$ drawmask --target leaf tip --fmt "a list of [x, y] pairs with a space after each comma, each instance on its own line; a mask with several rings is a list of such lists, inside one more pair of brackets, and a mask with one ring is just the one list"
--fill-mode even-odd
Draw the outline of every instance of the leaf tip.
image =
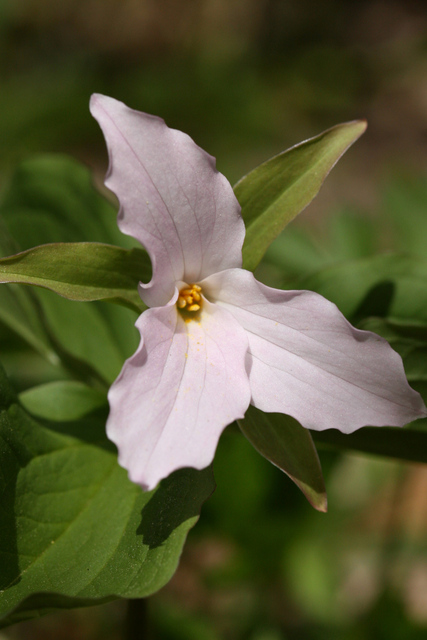
[[326, 493], [322, 495], [321, 500], [317, 504], [311, 503], [314, 508], [318, 511], [322, 513], [327, 513], [328, 509], [328, 502]]
[[[296, 482], [297, 485], [300, 489], [304, 495], [311, 506], [318, 511], [322, 513], [327, 513], [328, 509], [328, 502], [326, 490], [314, 492], [312, 489], [309, 489], [301, 483]], [[292, 479], [295, 481], [295, 479], [291, 478]]]
[[348, 122], [348, 126], [352, 128], [354, 132], [354, 141], [356, 141], [366, 130], [368, 126], [368, 122], [367, 120], [363, 118]]

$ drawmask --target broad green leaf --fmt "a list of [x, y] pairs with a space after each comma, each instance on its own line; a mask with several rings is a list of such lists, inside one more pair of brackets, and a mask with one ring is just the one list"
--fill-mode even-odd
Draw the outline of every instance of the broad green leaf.
[[23, 407], [35, 417], [53, 421], [74, 421], [83, 417], [87, 414], [106, 405], [106, 395], [99, 390], [76, 381], [55, 381], [27, 389], [19, 395], [19, 400]]
[[36, 292], [41, 301], [51, 340], [64, 365], [78, 380], [92, 384], [92, 376], [85, 374], [84, 365], [97, 373], [97, 377], [105, 383], [110, 384], [117, 377], [125, 360], [135, 351], [139, 341], [139, 334], [134, 325], [137, 316], [133, 310], [120, 305], [114, 305], [103, 301], [86, 303], [67, 300], [46, 289], [40, 289]]
[[246, 226], [246, 235], [243, 251], [243, 267], [253, 271], [262, 258], [268, 247], [290, 221], [294, 219], [311, 201], [316, 195], [329, 172], [343, 154], [362, 134], [366, 128], [366, 121], [355, 121], [336, 126], [272, 158], [255, 169], [240, 180], [233, 188], [242, 208], [242, 213]]
[[427, 262], [426, 258], [396, 254], [398, 255], [380, 255], [369, 258], [343, 263], [326, 268], [300, 282], [300, 288], [316, 291], [336, 304], [347, 317], [362, 318], [375, 315], [423, 322], [427, 322]]
[[[311, 431], [315, 444], [323, 444], [335, 448], [372, 454], [413, 462], [427, 463], [427, 431], [420, 429], [403, 429], [391, 427], [365, 427], [351, 434], [344, 434], [336, 430], [329, 430], [318, 432]], [[415, 426], [422, 421], [416, 421]]]
[[243, 420], [238, 421], [241, 430], [258, 452], [288, 475], [302, 491], [312, 506], [320, 511], [327, 512], [327, 497], [319, 459], [309, 431], [305, 429], [295, 420], [289, 416], [281, 414], [267, 414], [250, 406]]
[[104, 428], [105, 415], [94, 412], [75, 422], [50, 422], [43, 425], [30, 417], [18, 403], [3, 374], [0, 379], [0, 439], [2, 514], [0, 522], [0, 614], [5, 625], [64, 606], [88, 606], [116, 597], [144, 597], [160, 589], [170, 578], [175, 570], [188, 530], [197, 520], [201, 505], [214, 489], [211, 468], [200, 471], [185, 469], [174, 473], [153, 491], [146, 493], [128, 480], [126, 473], [118, 464], [115, 450], [105, 437]]
[[95, 243], [56, 243], [36, 247], [9, 257], [0, 259], [0, 282], [31, 284], [48, 289], [68, 299], [80, 301], [108, 300], [129, 306], [137, 311], [143, 310], [144, 306], [138, 294], [138, 285], [141, 280], [149, 281], [151, 269], [150, 261], [146, 252], [140, 249], [127, 250], [117, 247]]
[[[125, 358], [131, 354], [137, 343], [136, 331], [132, 331], [132, 327], [112, 333], [105, 330], [105, 319], [98, 323], [92, 337], [85, 331], [81, 331], [81, 326], [93, 327], [96, 309], [81, 309], [77, 319], [69, 309], [63, 315], [64, 321], [57, 330], [63, 332], [66, 326], [72, 327], [78, 339], [65, 339], [62, 345], [47, 322], [46, 305], [42, 305], [40, 293], [30, 288], [17, 285], [0, 285], [0, 320], [25, 341], [53, 366], [49, 375], [63, 377], [66, 370], [79, 379], [89, 383], [104, 386], [113, 380], [119, 372]], [[13, 355], [13, 342], [8, 340], [8, 347], [12, 346], [9, 356], [13, 359], [21, 359], [21, 350], [18, 342], [18, 350]], [[133, 313], [123, 307], [109, 305], [118, 310], [112, 315]], [[133, 343], [133, 348], [118, 348], [118, 344], [124, 337], [128, 343]], [[67, 301], [45, 291], [56, 298], [54, 306], [55, 310]], [[28, 370], [28, 354], [26, 361], [20, 366], [21, 372]], [[98, 344], [102, 339], [102, 345]]]
[[[118, 256], [117, 270], [123, 269], [122, 277], [115, 275], [116, 283], [125, 287], [119, 295], [128, 288], [129, 297], [134, 299], [134, 306], [129, 299], [125, 307], [98, 302], [88, 304], [72, 302], [56, 295], [46, 289], [4, 285], [0, 287], [0, 319], [35, 348], [53, 364], [60, 364], [79, 379], [88, 382], [111, 383], [118, 374], [125, 359], [133, 353], [138, 343], [137, 331], [133, 326], [135, 319], [134, 312], [139, 304], [144, 308], [137, 292], [137, 278], [146, 264], [148, 274], [147, 256], [141, 249], [128, 250], [107, 246], [105, 257], [114, 259], [114, 255]], [[73, 281], [73, 292], [75, 296], [85, 298], [94, 295], [90, 284], [84, 281], [94, 273], [100, 284], [104, 284], [100, 262], [99, 270], [93, 271], [93, 266], [96, 262], [97, 248], [106, 246], [86, 243], [87, 252], [94, 256], [94, 262], [89, 263], [83, 243], [75, 245], [76, 253], [71, 244], [59, 246], [69, 250], [56, 250], [51, 246], [56, 268], [50, 264], [49, 269], [56, 281], [50, 283], [52, 288], [57, 287], [59, 293], [63, 288], [58, 276], [66, 272]], [[44, 256], [44, 246], [19, 254], [18, 261], [23, 255], [25, 264], [28, 256], [34, 260], [39, 270], [38, 252]], [[81, 274], [72, 260], [81, 257], [80, 266], [88, 266], [86, 273]], [[97, 291], [99, 297], [115, 293], [104, 288]], [[6, 264], [13, 263], [13, 259], [6, 259]], [[135, 275], [132, 283], [132, 268]], [[130, 274], [126, 272], [128, 265]], [[43, 279], [43, 284], [49, 284]]]

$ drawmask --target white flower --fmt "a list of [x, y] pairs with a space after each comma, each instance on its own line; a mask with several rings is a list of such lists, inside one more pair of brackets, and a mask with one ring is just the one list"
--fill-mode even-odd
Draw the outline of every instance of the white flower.
[[148, 251], [154, 268], [151, 283], [140, 285], [140, 296], [149, 308], [136, 321], [142, 340], [136, 353], [127, 361], [109, 393], [110, 413], [107, 425], [108, 436], [118, 447], [120, 464], [129, 471], [130, 479], [149, 490], [173, 471], [182, 467], [204, 468], [212, 461], [220, 434], [227, 425], [243, 416], [250, 403], [265, 411], [289, 414], [309, 429], [336, 428], [348, 434], [361, 426], [402, 425], [427, 414], [422, 398], [407, 384], [401, 358], [380, 336], [353, 328], [333, 304], [313, 292], [274, 290], [256, 281], [252, 273], [241, 269], [241, 251], [245, 232], [239, 205], [227, 180], [215, 169], [215, 160], [201, 149], [184, 133], [168, 128], [161, 119], [131, 109], [111, 98], [94, 94], [90, 109], [104, 132], [111, 160], [105, 184], [118, 196], [121, 205], [118, 222], [121, 231], [136, 238]]

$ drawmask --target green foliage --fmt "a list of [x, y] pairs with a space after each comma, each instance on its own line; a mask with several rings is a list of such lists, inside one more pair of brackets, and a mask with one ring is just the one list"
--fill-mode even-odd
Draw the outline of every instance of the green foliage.
[[[56, 260], [55, 267], [47, 265], [47, 272], [56, 279], [65, 270], [70, 280], [82, 292], [81, 282], [88, 284], [87, 276], [79, 270], [85, 265], [84, 254], [100, 252], [116, 261], [115, 266], [124, 275], [125, 287], [132, 298], [134, 307], [140, 302], [136, 290], [131, 291], [129, 281], [136, 283], [138, 268], [142, 271], [141, 278], [150, 277], [146, 255], [141, 249], [132, 248], [135, 243], [118, 231], [115, 209], [93, 187], [90, 172], [78, 162], [62, 156], [43, 156], [25, 162], [18, 168], [6, 192], [0, 208], [1, 225], [0, 246], [3, 255], [29, 250], [11, 261], [32, 260], [38, 267], [40, 277], [40, 261], [46, 260], [46, 252], [50, 252], [50, 260]], [[98, 301], [88, 305], [69, 301], [42, 289], [19, 288], [13, 285], [0, 287], [0, 319], [13, 331], [19, 334], [32, 347], [54, 364], [60, 364], [73, 376], [85, 382], [107, 385], [117, 376], [124, 361], [136, 348], [138, 337], [132, 326], [136, 317], [134, 311]], [[84, 242], [79, 245], [68, 245], [60, 255], [54, 248], [30, 250], [37, 243], [43, 244], [47, 241], [54, 243]], [[83, 244], [93, 241], [119, 245], [125, 248], [105, 248]], [[99, 282], [103, 279], [102, 271], [94, 270], [91, 276]], [[112, 271], [109, 276], [111, 283], [118, 280]]]
[[28, 288], [25, 288], [14, 285], [0, 287], [0, 321], [24, 340], [30, 347], [34, 349], [50, 362], [54, 363], [58, 363], [59, 359], [51, 343], [45, 323], [39, 300], [35, 292]]
[[145, 308], [138, 293], [138, 285], [140, 281], [150, 279], [151, 265], [148, 255], [141, 249], [127, 250], [112, 246], [95, 243], [56, 243], [37, 247], [0, 260], [0, 282], [29, 284], [48, 289], [70, 300], [83, 301], [106, 300], [120, 303], [140, 312]]
[[367, 127], [365, 121], [356, 121], [336, 126], [313, 138], [295, 146], [262, 164], [239, 181], [235, 186], [235, 193], [241, 205], [246, 227], [246, 235], [243, 251], [243, 267], [253, 271], [260, 261], [271, 243], [291, 220], [295, 218], [311, 201], [315, 197], [328, 173], [351, 144], [357, 140]]
[[[105, 411], [91, 412], [75, 421], [52, 420], [61, 410], [47, 404], [44, 412], [51, 420], [43, 424], [30, 417], [16, 399], [5, 377], [1, 373], [0, 386], [1, 415], [0, 428], [1, 481], [2, 506], [0, 563], [1, 567], [0, 611], [5, 625], [64, 606], [86, 606], [116, 597], [143, 597], [157, 590], [169, 580], [175, 569], [188, 530], [196, 522], [201, 504], [214, 489], [211, 471], [180, 470], [162, 483], [157, 490], [146, 493], [127, 479], [125, 471], [118, 466], [114, 448], [105, 438]], [[55, 405], [63, 401], [62, 414], [70, 401], [70, 389], [56, 387]], [[50, 391], [46, 387], [33, 393], [27, 405], [37, 407]]]
[[79, 382], [62, 380], [48, 383], [27, 389], [19, 395], [19, 401], [26, 410], [35, 417], [53, 421], [74, 421], [84, 417], [85, 415], [105, 406], [106, 398], [103, 392]]
[[241, 430], [258, 452], [287, 474], [301, 490], [313, 507], [320, 511], [327, 511], [326, 491], [318, 456], [311, 437], [309, 431], [305, 429], [295, 420], [289, 416], [281, 414], [266, 414], [251, 406], [247, 411], [244, 419], [238, 421]]

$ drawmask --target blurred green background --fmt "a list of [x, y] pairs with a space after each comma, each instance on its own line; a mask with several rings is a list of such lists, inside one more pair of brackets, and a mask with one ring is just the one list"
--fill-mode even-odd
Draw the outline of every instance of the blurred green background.
[[[87, 110], [91, 92], [107, 93], [135, 108], [162, 116], [170, 126], [181, 129], [217, 158], [218, 168], [233, 182], [266, 158], [339, 122], [366, 117], [370, 129], [334, 170], [314, 203], [273, 246], [258, 274], [266, 281], [284, 287], [323, 265], [391, 249], [424, 253], [426, 234], [398, 226], [407, 213], [424, 220], [427, 204], [427, 16], [425, 3], [407, 1], [283, 0], [1, 0], [0, 5], [0, 189], [4, 189], [18, 161], [43, 152], [67, 152], [92, 167], [99, 185], [107, 165], [103, 136]], [[148, 601], [139, 637], [178, 640], [339, 640], [420, 640], [427, 637], [427, 470], [420, 466], [321, 451], [330, 504], [328, 516], [314, 512], [286, 477], [260, 457], [240, 435], [229, 429], [222, 438], [214, 468], [219, 489], [203, 508], [201, 520], [190, 535], [179, 570], [169, 585]], [[126, 603], [118, 602], [100, 607], [60, 614], [6, 629], [0, 639], [125, 639]]]

